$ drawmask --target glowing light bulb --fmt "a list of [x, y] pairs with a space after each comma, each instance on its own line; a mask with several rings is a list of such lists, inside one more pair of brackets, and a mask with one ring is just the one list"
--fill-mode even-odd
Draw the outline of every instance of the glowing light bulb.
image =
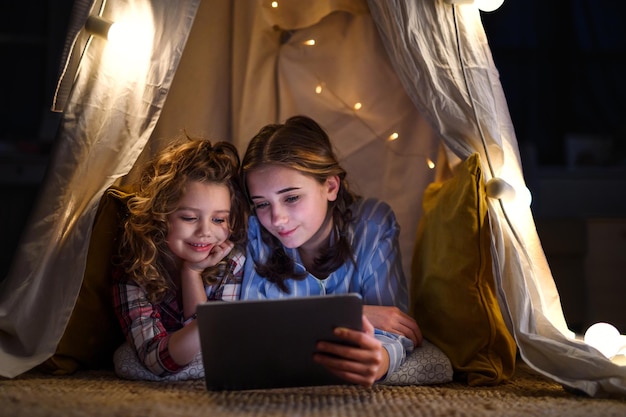
[[310, 46], [314, 46], [316, 43], [317, 42], [313, 39], [311, 39], [304, 41], [303, 44]]
[[397, 139], [398, 139], [399, 135], [399, 134], [395, 132], [393, 133], [388, 137], [388, 141], [393, 141]]
[[584, 335], [584, 342], [600, 351], [605, 357], [610, 358], [614, 357], [619, 351], [621, 347], [621, 339], [619, 331], [609, 323], [599, 322], [589, 327]]
[[432, 160], [428, 158], [427, 160], [427, 164], [430, 169], [434, 169], [436, 165], [435, 164]]
[[359, 102], [358, 102], [354, 104], [354, 109], [357, 110], [361, 109], [362, 108], [362, 104]]
[[278, 3], [277, 1], [273, 1], [271, 4], [272, 9], [273, 8], [277, 8], [278, 7]]
[[485, 12], [489, 12], [493, 11], [497, 9], [503, 4], [504, 0], [476, 0], [475, 2], [477, 7], [482, 11]]
[[486, 192], [488, 197], [494, 198], [501, 199], [506, 202], [509, 202], [514, 200], [516, 196], [516, 192], [513, 186], [508, 183], [502, 179], [497, 177], [491, 179], [487, 181], [486, 186]]
[[321, 85], [317, 85], [315, 89], [315, 92], [318, 94], [322, 94], [320, 93], [324, 90], [323, 89]]

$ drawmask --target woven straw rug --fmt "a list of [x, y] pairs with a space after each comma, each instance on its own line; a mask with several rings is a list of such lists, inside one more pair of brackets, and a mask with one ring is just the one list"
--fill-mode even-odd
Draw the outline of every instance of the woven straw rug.
[[13, 379], [0, 379], [0, 416], [15, 417], [57, 416], [61, 417], [84, 416], [128, 417], [133, 416], [167, 417], [190, 416], [261, 416], [265, 417], [278, 416], [358, 417], [377, 416], [391, 417], [398, 416], [424, 417], [443, 416], [457, 417], [490, 416], [551, 416], [586, 417], [591, 416], [626, 417], [626, 399], [593, 399], [567, 392], [559, 385], [536, 374], [522, 363], [512, 380], [495, 387], [471, 387], [456, 382], [435, 386], [376, 386], [370, 389], [352, 386], [336, 386], [246, 391], [206, 392], [203, 380], [182, 382], [136, 382], [117, 379], [111, 371], [81, 371], [71, 376], [54, 376], [34, 372], [30, 372]]

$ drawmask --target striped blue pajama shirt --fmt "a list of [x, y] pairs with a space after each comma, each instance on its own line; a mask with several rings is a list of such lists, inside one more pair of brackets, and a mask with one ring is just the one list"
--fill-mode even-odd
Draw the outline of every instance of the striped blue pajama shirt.
[[[264, 262], [269, 255], [269, 247], [263, 243], [260, 231], [261, 225], [255, 216], [250, 217], [248, 234], [249, 238], [241, 295], [241, 299], [257, 299], [312, 296], [356, 292], [362, 296], [364, 304], [371, 305], [396, 306], [404, 312], [408, 311], [408, 286], [403, 272], [398, 239], [400, 230], [393, 211], [387, 203], [372, 198], [358, 200], [352, 205], [353, 220], [347, 236], [352, 246], [355, 263], [348, 261], [322, 281], [310, 274], [303, 280], [287, 280], [286, 284], [290, 290], [289, 294], [282, 292], [279, 288], [256, 273], [254, 266], [254, 260]], [[389, 374], [396, 370], [413, 347], [412, 342], [407, 337], [376, 329], [375, 336], [389, 353], [390, 361]], [[296, 261], [296, 271], [306, 272], [296, 248], [285, 248], [286, 254]]]

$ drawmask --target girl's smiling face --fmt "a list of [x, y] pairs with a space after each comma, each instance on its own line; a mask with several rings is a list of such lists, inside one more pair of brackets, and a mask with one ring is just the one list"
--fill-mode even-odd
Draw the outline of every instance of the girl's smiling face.
[[230, 236], [229, 223], [229, 218], [231, 203], [230, 192], [227, 186], [221, 184], [200, 182], [191, 180], [186, 183], [186, 190], [175, 211], [168, 215], [168, 229], [167, 244], [172, 253], [183, 261], [194, 263], [199, 262], [206, 258], [214, 247], [223, 243]]
[[294, 169], [277, 165], [265, 165], [248, 172], [246, 180], [249, 194], [255, 208], [256, 214], [261, 224], [287, 248], [298, 248], [317, 253], [322, 246], [326, 244], [332, 228], [332, 221], [328, 213], [328, 202], [336, 200], [339, 187], [339, 177], [329, 177], [322, 185], [312, 177], [305, 175]]

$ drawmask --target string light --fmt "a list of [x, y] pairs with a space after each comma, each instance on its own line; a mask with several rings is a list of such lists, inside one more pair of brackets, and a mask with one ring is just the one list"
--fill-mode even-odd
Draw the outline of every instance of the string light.
[[479, 9], [484, 12], [489, 12], [494, 11], [500, 7], [503, 4], [504, 0], [476, 0], [476, 4]]
[[[343, 108], [352, 112], [356, 120], [357, 120], [371, 132], [376, 138], [381, 138], [380, 134], [366, 122], [363, 118], [359, 116], [358, 111], [362, 108], [363, 104], [360, 102], [355, 103], [354, 105], [350, 105], [334, 92], [316, 75], [315, 75], [318, 81], [314, 90], [316, 94], [320, 95], [324, 92], [331, 96], [341, 104]], [[408, 156], [413, 156], [422, 157], [426, 159], [427, 166], [431, 169], [434, 169], [436, 165], [430, 158], [423, 154], [408, 154], [405, 152], [399, 152], [391, 147], [387, 148], [397, 155], [405, 157]], [[385, 142], [392, 142], [396, 140], [401, 136], [398, 132], [393, 132], [386, 136]]]
[[[343, 108], [352, 112], [356, 120], [357, 120], [371, 132], [374, 137], [379, 138], [386, 137], [381, 135], [360, 116], [358, 111], [363, 108], [363, 103], [359, 101], [351, 105], [350, 105], [331, 89], [327, 86], [325, 82], [321, 81], [321, 77], [314, 75], [317, 80], [314, 91], [317, 95], [322, 95], [323, 92], [331, 96], [340, 103]], [[398, 152], [392, 147], [388, 147], [389, 150], [397, 155], [404, 157], [413, 156], [422, 157], [426, 159], [427, 166], [431, 169], [434, 169], [436, 165], [430, 158], [423, 154], [408, 154], [405, 152]], [[400, 137], [399, 133], [395, 131], [385, 136], [388, 138], [383, 142], [392, 142], [396, 140]], [[316, 44], [315, 39], [310, 39], [301, 43], [306, 46], [311, 46]], [[273, 7], [277, 7], [277, 2], [272, 3]]]
[[484, 12], [490, 12], [495, 10], [499, 8], [503, 4], [504, 0], [445, 0], [446, 4], [457, 5], [474, 4], [478, 9]]
[[600, 351], [607, 358], [611, 359], [619, 353], [624, 348], [623, 344], [624, 342], [618, 330], [612, 325], [608, 323], [600, 322], [594, 324], [588, 328], [584, 335], [584, 342]]
[[272, 9], [273, 8], [277, 8], [278, 7], [278, 3], [277, 1], [273, 1], [271, 4]]

